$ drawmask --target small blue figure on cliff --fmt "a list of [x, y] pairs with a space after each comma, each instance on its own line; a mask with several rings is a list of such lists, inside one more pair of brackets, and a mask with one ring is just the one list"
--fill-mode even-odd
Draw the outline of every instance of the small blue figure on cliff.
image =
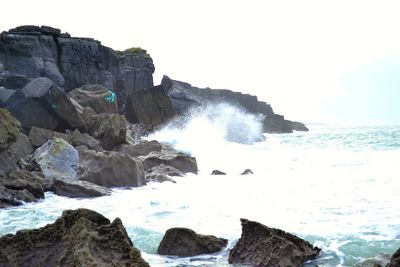
[[116, 95], [113, 91], [109, 90], [110, 95], [106, 96], [105, 99], [105, 100], [112, 103], [115, 102], [115, 97]]

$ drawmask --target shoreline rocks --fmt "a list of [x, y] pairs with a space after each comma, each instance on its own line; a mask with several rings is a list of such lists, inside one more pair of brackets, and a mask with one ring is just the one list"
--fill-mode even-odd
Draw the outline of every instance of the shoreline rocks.
[[293, 235], [278, 229], [270, 228], [257, 222], [241, 219], [242, 229], [242, 233], [241, 237], [229, 254], [229, 264], [248, 264], [254, 266], [300, 266], [305, 262], [316, 258], [321, 250], [320, 248], [314, 247], [306, 241]]
[[161, 255], [165, 255], [185, 257], [194, 256], [205, 254], [210, 254], [218, 252], [222, 250], [226, 246], [228, 242], [226, 239], [220, 238], [210, 235], [201, 235], [190, 229], [186, 228], [172, 228], [167, 230], [162, 240], [159, 245], [157, 252]]
[[53, 223], [38, 229], [18, 231], [15, 235], [10, 234], [0, 237], [0, 266], [116, 266], [149, 267], [148, 263], [144, 261], [139, 250], [135, 248], [126, 231], [119, 217], [112, 222], [97, 212], [86, 209], [66, 210], [62, 215]]

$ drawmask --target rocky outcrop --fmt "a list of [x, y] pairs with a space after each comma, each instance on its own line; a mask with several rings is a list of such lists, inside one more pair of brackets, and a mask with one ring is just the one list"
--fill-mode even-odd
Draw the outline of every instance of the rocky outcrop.
[[241, 175], [245, 175], [254, 174], [252, 170], [250, 169], [245, 169], [241, 174]]
[[398, 249], [392, 256], [390, 260], [390, 261], [386, 267], [399, 267], [400, 265], [400, 249]]
[[84, 122], [80, 114], [76, 109], [74, 105], [63, 90], [53, 82], [50, 79], [41, 77], [34, 79], [21, 89], [17, 90], [7, 101], [5, 104], [6, 108], [20, 121], [23, 127], [29, 129], [34, 126], [41, 128], [52, 130], [63, 130], [68, 129], [83, 128]]
[[111, 151], [97, 152], [92, 150], [80, 151], [80, 165], [78, 179], [90, 182], [101, 186], [110, 187], [136, 187], [145, 185], [146, 183], [144, 175], [143, 166], [142, 162], [129, 156], [118, 152]]
[[152, 152], [146, 156], [142, 156], [138, 157], [143, 161], [144, 170], [147, 171], [154, 167], [154, 166], [158, 166], [162, 164], [173, 167], [184, 173], [192, 173], [197, 174], [198, 171], [197, 162], [195, 158], [174, 150], [172, 149], [164, 149], [160, 152]]
[[157, 141], [153, 140], [151, 141], [141, 140], [134, 144], [125, 144], [115, 149], [117, 151], [121, 153], [126, 154], [132, 157], [146, 156], [152, 152], [161, 152], [162, 148], [162, 145]]
[[0, 175], [5, 174], [10, 171], [19, 169], [17, 163], [19, 159], [24, 157], [27, 155], [32, 153], [33, 149], [29, 140], [27, 136], [21, 132], [21, 126], [19, 122], [12, 116], [10, 112], [4, 109], [0, 108]]
[[22, 87], [26, 79], [46, 77], [53, 81], [67, 92], [87, 84], [99, 84], [116, 93], [118, 101], [121, 107], [125, 105], [126, 96], [133, 92], [152, 87], [154, 67], [152, 60], [145, 50], [139, 49], [128, 49], [122, 52], [115, 51], [110, 48], [103, 46], [100, 42], [90, 38], [75, 38], [57, 29], [45, 26], [40, 27], [27, 25], [1, 33], [0, 41], [0, 86], [8, 87], [10, 78], [2, 79], [2, 73], [7, 72], [13, 79], [12, 85], [13, 89]]
[[41, 185], [44, 179], [39, 173], [33, 173], [25, 171], [12, 171], [6, 174], [0, 175], [0, 208], [6, 208], [6, 207], [22, 205], [24, 203], [33, 202], [38, 200], [44, 198], [44, 191]]
[[212, 175], [226, 175], [226, 173], [219, 170], [213, 170], [211, 174]]
[[275, 266], [279, 267], [294, 266], [301, 266], [306, 261], [314, 259], [318, 256], [320, 249], [311, 245], [310, 243], [284, 231], [277, 229], [270, 228], [257, 222], [241, 219], [242, 229], [242, 233], [241, 237], [233, 249], [229, 252], [229, 264], [243, 264], [255, 266]]
[[86, 123], [85, 128], [86, 132], [95, 138], [99, 140], [103, 148], [107, 150], [110, 150], [119, 145], [126, 143], [127, 124], [124, 116], [120, 114], [106, 114], [108, 113], [97, 114], [90, 108], [86, 108], [83, 115], [85, 119]]
[[155, 87], [139, 91], [128, 96], [126, 110], [126, 116], [128, 121], [132, 123], [139, 123], [148, 127], [146, 128], [152, 129], [160, 125], [164, 124], [172, 119], [176, 114], [174, 107], [173, 107], [169, 97], [167, 97], [164, 91], [162, 86], [157, 86]]
[[376, 256], [377, 257], [367, 259], [354, 265], [354, 267], [385, 267], [389, 263], [391, 255], [389, 254], [384, 254], [382, 253]]
[[54, 223], [35, 230], [25, 230], [19, 231], [14, 235], [11, 234], [0, 237], [0, 266], [113, 266], [148, 267], [149, 265], [142, 258], [139, 250], [134, 247], [120, 219], [115, 219], [112, 223], [106, 218], [100, 214], [90, 210], [84, 209], [64, 211], [61, 217], [57, 219]]
[[209, 254], [218, 252], [222, 250], [227, 244], [227, 240], [222, 238], [218, 238], [214, 236], [208, 235], [201, 235], [190, 229], [186, 228], [172, 228], [167, 230], [162, 240], [159, 245], [158, 250], [158, 254], [164, 255], [168, 255], [186, 257], [199, 255], [204, 254]]
[[72, 98], [77, 102], [83, 107], [89, 107], [93, 109], [97, 113], [114, 113], [118, 112], [117, 100], [114, 92], [108, 89], [101, 85], [85, 85], [81, 87], [68, 92], [68, 96]]
[[167, 95], [169, 96], [174, 107], [179, 114], [183, 114], [190, 108], [194, 106], [223, 102], [242, 107], [246, 111], [252, 114], [261, 114], [265, 116], [264, 125], [264, 132], [275, 133], [289, 133], [294, 130], [303, 131], [308, 131], [304, 124], [297, 122], [288, 121], [281, 115], [275, 114], [271, 106], [263, 101], [259, 101], [256, 96], [241, 93], [223, 89], [219, 89], [201, 88], [195, 87], [187, 83], [173, 80], [166, 76], [164, 76], [161, 83]]
[[167, 181], [175, 183], [175, 181], [169, 177], [180, 177], [184, 176], [184, 173], [173, 167], [164, 165], [165, 164], [160, 164], [160, 165], [152, 167], [151, 169], [147, 170], [146, 176], [146, 181], [149, 182], [165, 182]]
[[72, 198], [78, 198], [97, 197], [106, 196], [111, 194], [111, 190], [107, 189], [107, 188], [84, 181], [71, 181], [55, 179], [52, 187], [52, 191], [57, 195], [64, 196]]

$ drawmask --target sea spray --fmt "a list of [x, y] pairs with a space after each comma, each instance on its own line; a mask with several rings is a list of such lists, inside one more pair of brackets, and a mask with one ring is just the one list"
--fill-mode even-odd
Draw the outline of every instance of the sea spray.
[[172, 144], [177, 148], [189, 152], [197, 143], [201, 142], [201, 145], [211, 145], [227, 142], [233, 142], [250, 145], [257, 141], [261, 141], [265, 138], [262, 134], [262, 115], [249, 114], [241, 108], [227, 103], [216, 103], [195, 107], [189, 110], [183, 116], [178, 118], [159, 130], [149, 136], [148, 139], [155, 139], [162, 142], [167, 142]]

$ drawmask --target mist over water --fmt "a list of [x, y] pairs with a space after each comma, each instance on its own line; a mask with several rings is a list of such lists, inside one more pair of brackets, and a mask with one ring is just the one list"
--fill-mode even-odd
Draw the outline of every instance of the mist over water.
[[[111, 196], [89, 199], [70, 199], [47, 193], [44, 201], [10, 209], [0, 210], [0, 236], [26, 228], [36, 228], [52, 222], [61, 214], [62, 210], [83, 207], [96, 210], [111, 220], [120, 217], [132, 241], [142, 252], [143, 257], [153, 266], [227, 266], [228, 253], [242, 233], [239, 218], [246, 218], [293, 233], [322, 248], [319, 258], [306, 266], [353, 266], [358, 262], [381, 253], [393, 254], [400, 246], [400, 229], [399, 225], [400, 211], [400, 184], [397, 177], [400, 172], [400, 127], [373, 127], [347, 128], [323, 126], [310, 128], [310, 132], [296, 132], [292, 134], [266, 135], [266, 141], [256, 142], [260, 123], [258, 119], [238, 111], [233, 107], [222, 104], [218, 107], [211, 106], [194, 113], [178, 126], [171, 124], [147, 138], [172, 143], [176, 148], [189, 152], [196, 157], [200, 174], [176, 178], [177, 183], [151, 183], [144, 187], [129, 189], [115, 189]], [[157, 247], [167, 229], [172, 227], [188, 227], [202, 234], [210, 234], [229, 239], [228, 247], [220, 253], [191, 258], [173, 258], [156, 255]], [[227, 176], [215, 176], [209, 175], [214, 168], [226, 172]], [[253, 169], [254, 175], [238, 175], [246, 168]], [[247, 131], [231, 131], [238, 125]], [[247, 141], [238, 143], [231, 140]]]

